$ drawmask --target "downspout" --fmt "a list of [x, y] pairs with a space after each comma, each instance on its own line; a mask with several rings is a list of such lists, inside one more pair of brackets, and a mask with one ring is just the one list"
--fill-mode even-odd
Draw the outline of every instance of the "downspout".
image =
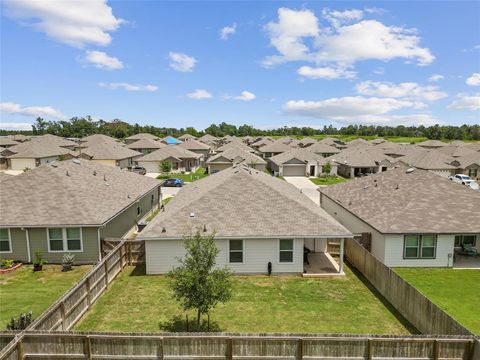
[[98, 250], [99, 254], [98, 260], [100, 261], [102, 257], [101, 244], [100, 232], [101, 228], [99, 226], [97, 229], [97, 230]]
[[27, 251], [27, 255], [28, 261], [30, 264], [31, 260], [31, 254], [30, 243], [29, 232], [28, 228], [25, 228], [26, 237]]

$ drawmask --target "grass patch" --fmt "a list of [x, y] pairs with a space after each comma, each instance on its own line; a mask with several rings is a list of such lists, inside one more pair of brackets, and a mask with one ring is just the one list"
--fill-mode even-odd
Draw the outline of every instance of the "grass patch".
[[[382, 334], [409, 334], [408, 330], [352, 272], [349, 268], [345, 268], [347, 276], [343, 278], [308, 279], [295, 276], [233, 276], [233, 296], [230, 302], [217, 307], [211, 314], [212, 329], [220, 331], [241, 332], [359, 333]], [[76, 330], [95, 331], [115, 331], [136, 332], [147, 331], [158, 332], [166, 329], [184, 330], [185, 313], [171, 296], [168, 286], [168, 278], [164, 276], [144, 276], [144, 267], [130, 268], [125, 269], [118, 277], [106, 293], [102, 296], [82, 322], [76, 326]], [[196, 318], [193, 312], [188, 314], [190, 319]]]
[[309, 178], [311, 182], [312, 182], [317, 185], [321, 185], [325, 186], [328, 185], [332, 185], [345, 182], [349, 180], [345, 178], [338, 176], [327, 176], [323, 177]]
[[208, 176], [207, 170], [204, 168], [200, 167], [194, 172], [192, 172], [188, 174], [176, 173], [162, 174], [156, 177], [158, 178], [156, 179], [163, 180], [170, 178], [177, 178], [181, 179], [185, 182], [191, 182], [196, 181], [205, 177]]
[[62, 272], [62, 265], [44, 265], [44, 270], [41, 272], [33, 272], [31, 265], [25, 265], [14, 272], [0, 275], [0, 329], [5, 329], [7, 324], [12, 317], [16, 317], [20, 314], [32, 311], [34, 319], [37, 317], [78, 281], [92, 266], [75, 266], [72, 271], [66, 272]]
[[162, 205], [167, 205], [173, 198], [174, 197], [169, 197], [162, 200]]
[[480, 314], [479, 310], [480, 290], [480, 270], [467, 270], [423, 268], [396, 268], [395, 271], [398, 274], [426, 296], [433, 302], [466, 327], [476, 334], [480, 336]]

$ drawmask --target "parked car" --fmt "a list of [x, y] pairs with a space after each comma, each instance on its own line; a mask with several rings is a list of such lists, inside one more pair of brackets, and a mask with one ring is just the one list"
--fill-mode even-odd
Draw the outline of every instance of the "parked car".
[[449, 180], [456, 182], [463, 185], [470, 185], [471, 183], [475, 183], [475, 180], [471, 179], [468, 175], [461, 174], [457, 174], [453, 176], [449, 176]]
[[132, 167], [132, 172], [137, 173], [141, 175], [145, 175], [146, 173], [146, 169], [143, 167], [139, 166], [136, 166]]
[[162, 186], [167, 187], [182, 187], [184, 183], [182, 179], [176, 178], [169, 178], [171, 179], [167, 179], [163, 182]]

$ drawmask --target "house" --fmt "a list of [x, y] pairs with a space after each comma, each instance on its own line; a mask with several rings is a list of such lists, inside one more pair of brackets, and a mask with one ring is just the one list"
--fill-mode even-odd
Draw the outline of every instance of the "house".
[[214, 136], [209, 134], [206, 134], [197, 139], [197, 140], [206, 144], [210, 146], [216, 146], [216, 145], [219, 141], [219, 139], [218, 138]]
[[125, 147], [132, 150], [139, 152], [145, 155], [150, 153], [158, 149], [167, 146], [161, 142], [148, 139], [141, 139], [129, 144], [126, 144]]
[[362, 138], [359, 138], [355, 139], [346, 143], [347, 148], [351, 148], [361, 146], [370, 146], [374, 145], [370, 142]]
[[263, 158], [267, 159], [274, 156], [288, 151], [293, 148], [298, 147], [297, 142], [292, 139], [291, 140], [283, 138], [275, 141], [269, 144], [263, 146], [258, 149], [258, 153], [259, 152]]
[[194, 140], [198, 139], [196, 137], [190, 134], [184, 134], [177, 138], [182, 141]]
[[467, 175], [474, 179], [480, 179], [480, 152], [474, 152], [467, 155], [455, 158], [450, 164], [456, 168], [455, 173], [459, 174], [459, 173]]
[[101, 142], [114, 143], [119, 143], [119, 140], [102, 134], [92, 134], [94, 135], [87, 136], [80, 139], [79, 142], [78, 148], [84, 148], [95, 145]]
[[216, 153], [224, 152], [224, 151], [232, 149], [232, 148], [246, 152], [255, 152], [252, 148], [241, 142], [236, 141], [232, 141], [222, 145], [215, 150]]
[[[322, 154], [317, 154], [309, 148], [296, 148], [272, 157], [268, 159], [269, 166], [276, 176], [318, 176], [324, 172], [323, 167], [328, 162]], [[329, 174], [336, 174], [336, 164], [332, 164], [331, 169]]]
[[239, 147], [232, 146], [232, 147], [209, 158], [206, 163], [208, 169], [208, 173], [212, 174], [217, 172], [231, 167], [236, 164], [241, 163], [245, 164], [254, 169], [261, 171], [265, 171], [267, 163], [264, 159], [258, 156], [251, 152], [246, 151]]
[[309, 151], [311, 151], [324, 157], [328, 157], [336, 154], [342, 151], [333, 146], [328, 145], [323, 143], [318, 143], [318, 142], [314, 144], [313, 144], [308, 147]]
[[451, 157], [442, 153], [436, 149], [432, 149], [430, 150], [425, 150], [418, 152], [414, 152], [408, 155], [396, 159], [397, 161], [409, 166], [414, 167], [419, 169], [428, 170], [440, 176], [447, 177], [455, 174], [456, 166], [450, 165], [455, 159]]
[[73, 151], [78, 145], [78, 143], [70, 140], [68, 140], [58, 136], [50, 134], [46, 134], [44, 135], [39, 136], [35, 137], [33, 137], [28, 141], [32, 142], [47, 143], [45, 144], [53, 145], [71, 150]]
[[8, 148], [19, 144], [20, 142], [14, 140], [9, 137], [0, 137], [0, 148]]
[[194, 139], [190, 139], [185, 141], [178, 145], [178, 146], [182, 148], [193, 152], [201, 155], [200, 162], [203, 163], [208, 157], [211, 151], [211, 146], [204, 143], [196, 140]]
[[134, 160], [138, 157], [142, 155], [142, 153], [126, 148], [119, 143], [114, 143], [106, 141], [100, 141], [100, 142], [81, 150], [78, 156], [80, 158], [89, 160], [106, 165], [119, 167], [121, 169], [130, 167], [134, 164]]
[[130, 144], [136, 141], [146, 139], [154, 141], [160, 140], [160, 138], [156, 136], [149, 133], [138, 133], [125, 138], [125, 142], [126, 144]]
[[343, 150], [339, 153], [326, 158], [330, 162], [337, 165], [337, 173], [345, 177], [352, 178], [369, 174], [385, 171], [391, 168], [394, 160], [385, 154], [379, 149], [372, 145], [367, 146], [357, 145], [358, 146], [353, 146]]
[[[165, 274], [178, 264], [177, 259], [185, 254], [184, 245], [184, 237], [197, 230], [204, 234], [215, 233], [215, 240], [218, 250], [217, 267], [227, 266], [237, 274], [265, 274], [270, 265], [273, 274], [302, 274], [306, 268], [304, 262], [304, 247], [309, 248], [312, 254], [327, 257], [327, 241], [334, 239], [343, 244], [345, 238], [351, 238], [352, 234], [317, 205], [309, 200], [290, 184], [260, 171], [253, 170], [246, 165], [240, 164], [197, 181], [186, 187], [173, 198], [165, 209], [140, 234], [139, 239], [145, 240], [146, 268], [147, 274]], [[337, 272], [343, 270], [343, 256], [340, 256]]]
[[427, 140], [416, 144], [419, 146], [426, 149], [436, 149], [442, 147], [447, 146], [447, 144], [441, 141], [437, 140]]
[[136, 159], [137, 164], [145, 168], [148, 173], [156, 173], [160, 172], [160, 164], [163, 162], [170, 162], [172, 167], [171, 172], [193, 172], [197, 170], [200, 165], [200, 160], [202, 155], [193, 152], [182, 148], [178, 145], [169, 145], [171, 146], [166, 146]]
[[371, 253], [386, 265], [392, 267], [450, 267], [460, 262], [461, 258], [455, 258], [455, 248], [465, 244], [474, 245], [480, 252], [480, 194], [427, 171], [402, 166], [391, 170], [356, 180], [319, 189], [321, 207], [353, 233], [370, 239]]
[[256, 141], [250, 144], [250, 145], [253, 149], [258, 151], [260, 148], [266, 145], [270, 144], [274, 142], [274, 140], [269, 137], [263, 137]]
[[318, 143], [317, 141], [311, 138], [307, 137], [306, 137], [297, 141], [298, 146], [302, 148], [305, 148]]
[[329, 145], [335, 147], [339, 149], [344, 149], [347, 147], [345, 142], [342, 141], [336, 138], [328, 137], [326, 137], [319, 141], [319, 143]]
[[101, 241], [106, 238], [119, 238], [131, 230], [141, 218], [157, 207], [161, 197], [160, 189], [158, 180], [86, 160], [73, 159], [44, 165], [1, 182], [0, 190], [0, 208], [5, 209], [0, 215], [0, 257], [28, 262], [34, 260], [36, 250], [41, 250], [45, 259], [51, 263], [61, 263], [64, 253], [73, 253], [77, 264], [97, 262], [101, 257]]
[[32, 169], [41, 165], [61, 159], [73, 158], [75, 155], [72, 151], [67, 148], [57, 146], [46, 141], [42, 141], [30, 140], [11, 147], [2, 151], [2, 155], [6, 158], [7, 166], [10, 170], [22, 171], [26, 169]]

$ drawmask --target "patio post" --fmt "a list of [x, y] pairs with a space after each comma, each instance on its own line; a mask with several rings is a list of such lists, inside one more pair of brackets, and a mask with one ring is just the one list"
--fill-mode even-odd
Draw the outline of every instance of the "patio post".
[[340, 241], [340, 249], [339, 266], [339, 273], [343, 273], [344, 263], [344, 243], [345, 239], [343, 238], [341, 238]]

